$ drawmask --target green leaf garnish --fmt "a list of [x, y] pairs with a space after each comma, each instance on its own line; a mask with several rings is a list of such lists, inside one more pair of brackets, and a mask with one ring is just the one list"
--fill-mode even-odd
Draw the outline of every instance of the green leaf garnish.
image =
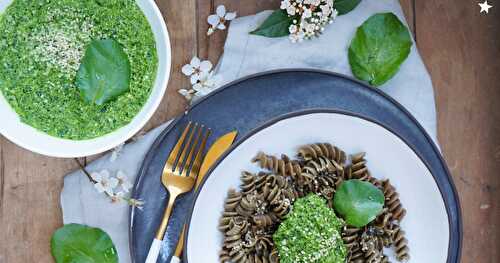
[[289, 29], [290, 25], [292, 25], [292, 20], [293, 22], [294, 17], [288, 16], [285, 10], [280, 9], [275, 11], [254, 31], [250, 32], [250, 34], [259, 35], [267, 37], [282, 37], [290, 35]]
[[353, 73], [358, 79], [366, 81], [375, 86], [379, 86], [383, 84], [393, 77], [398, 71], [400, 66], [408, 56], [411, 50], [412, 42], [409, 31], [397, 17], [397, 16], [391, 13], [383, 13], [374, 15], [367, 20], [358, 28], [355, 36], [349, 48], [349, 61]]
[[104, 40], [94, 40], [88, 45], [76, 77], [76, 84], [79, 89], [82, 96], [87, 102], [100, 105], [117, 97], [126, 92], [129, 88], [131, 70], [129, 60], [127, 55], [117, 41], [110, 39]]
[[348, 13], [354, 9], [361, 1], [362, 0], [335, 0], [334, 3], [334, 7], [339, 13], [339, 15], [347, 14]]
[[105, 232], [100, 229], [78, 224], [68, 224], [56, 230], [51, 239], [51, 251], [54, 258], [57, 263], [66, 263], [70, 262], [75, 263], [86, 263], [90, 262], [111, 263], [118, 263], [118, 257], [116, 249], [111, 239]]
[[334, 207], [337, 212], [342, 215], [348, 224], [357, 227], [363, 227], [375, 219], [382, 211], [384, 203], [384, 196], [381, 190], [370, 183], [355, 179], [351, 180], [347, 180], [341, 184], [334, 197]]

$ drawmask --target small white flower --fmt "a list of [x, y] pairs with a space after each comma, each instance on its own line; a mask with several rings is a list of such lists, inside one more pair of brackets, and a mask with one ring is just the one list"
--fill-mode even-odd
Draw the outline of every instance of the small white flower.
[[126, 175], [123, 171], [119, 170], [117, 173], [116, 178], [118, 181], [118, 186], [121, 186], [123, 192], [128, 193], [133, 186], [129, 181], [127, 176]]
[[335, 0], [327, 0], [325, 1], [328, 6], [333, 7], [334, 1]]
[[224, 5], [219, 5], [216, 9], [216, 14], [213, 14], [209, 16], [208, 15], [207, 22], [211, 25], [207, 33], [207, 35], [211, 35], [217, 29], [222, 30], [226, 29], [226, 24], [225, 26], [226, 21], [228, 21], [232, 20], [237, 17], [236, 16], [236, 12], [226, 12], [226, 9]]
[[333, 8], [327, 5], [324, 5], [320, 6], [322, 12], [320, 13], [324, 16], [329, 16], [331, 13], [333, 9]]
[[208, 74], [199, 80], [199, 82], [193, 85], [193, 90], [196, 91], [196, 95], [199, 96], [204, 96], [216, 89], [221, 81], [219, 76], [218, 75]]
[[110, 178], [110, 174], [108, 170], [103, 170], [99, 172], [94, 172], [90, 175], [96, 182], [94, 186], [100, 194], [104, 192], [110, 195], [113, 195], [113, 190], [118, 184], [118, 179], [111, 177]]
[[286, 8], [287, 10], [289, 6], [290, 8], [291, 4], [289, 0], [284, 0], [281, 2], [280, 9], [286, 10]]
[[304, 32], [303, 31], [299, 31], [296, 33], [292, 34], [291, 33], [289, 37], [292, 43], [301, 42], [302, 42], [305, 36]]
[[193, 99], [195, 92], [194, 90], [190, 89], [189, 90], [185, 89], [179, 89], [178, 92], [183, 96], [187, 99], [185, 100], [191, 101]]
[[110, 162], [112, 162], [116, 161], [116, 160], [120, 154], [122, 150], [124, 145], [126, 144], [124, 143], [122, 143], [116, 147], [112, 150], [112, 152], [110, 156]]
[[307, 8], [306, 7], [303, 11], [302, 16], [304, 18], [310, 18], [312, 16], [312, 12], [311, 9]]
[[309, 34], [313, 34], [316, 28], [316, 25], [312, 23], [305, 23], [303, 27], [306, 33]]
[[296, 14], [297, 10], [294, 6], [291, 5], [286, 8], [288, 9], [286, 9], [288, 14], [292, 16], [294, 16]]
[[297, 25], [292, 24], [291, 26], [290, 24], [289, 31], [292, 35], [293, 34], [296, 33], [298, 29]]
[[187, 76], [190, 77], [191, 83], [192, 84], [193, 84], [197, 83], [201, 76], [205, 74], [208, 74], [212, 68], [212, 64], [209, 60], [202, 61], [197, 57], [196, 56], [191, 59], [190, 64], [187, 64], [182, 67], [182, 73]]
[[311, 5], [318, 6], [321, 4], [321, 0], [311, 0], [310, 3]]

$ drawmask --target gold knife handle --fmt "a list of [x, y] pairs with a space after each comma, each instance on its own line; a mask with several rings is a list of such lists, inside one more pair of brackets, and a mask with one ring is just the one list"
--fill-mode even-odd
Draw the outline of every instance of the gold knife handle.
[[182, 253], [184, 242], [186, 227], [187, 227], [185, 224], [184, 226], [179, 239], [175, 250], [174, 255], [175, 256], [179, 258], [180, 258]]
[[[208, 153], [207, 153], [200, 169], [200, 172], [197, 179], [196, 183], [194, 187], [195, 191], [197, 190], [204, 178], [208, 170], [213, 163], [227, 150], [234, 140], [237, 134], [237, 131], [232, 131], [219, 138], [212, 146]], [[184, 226], [179, 239], [173, 256], [180, 258], [182, 253], [187, 225]], [[224, 137], [226, 143], [221, 149], [221, 146], [216, 144]], [[215, 148], [215, 152], [211, 154], [212, 148]], [[209, 157], [216, 157], [209, 161], [208, 161]]]

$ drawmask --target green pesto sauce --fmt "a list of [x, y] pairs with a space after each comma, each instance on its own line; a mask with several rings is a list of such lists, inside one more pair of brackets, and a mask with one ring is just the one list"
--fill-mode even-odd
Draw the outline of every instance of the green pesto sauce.
[[[14, 0], [4, 13], [0, 15], [0, 91], [24, 123], [53, 136], [75, 140], [90, 139], [107, 134], [129, 123], [146, 102], [151, 92], [156, 76], [158, 61], [154, 37], [149, 23], [134, 0]], [[86, 47], [94, 39], [111, 39], [117, 40], [123, 47], [130, 61], [131, 73], [129, 91], [115, 99], [100, 106], [87, 103], [80, 97], [80, 93], [75, 84], [75, 78]]]
[[328, 207], [325, 200], [317, 195], [312, 194], [297, 200], [293, 205], [293, 210], [288, 214], [286, 219], [280, 224], [278, 229], [272, 237], [277, 247], [281, 263], [345, 263], [347, 255], [347, 250], [341, 238], [341, 229], [344, 225], [343, 221], [335, 215], [334, 211]]

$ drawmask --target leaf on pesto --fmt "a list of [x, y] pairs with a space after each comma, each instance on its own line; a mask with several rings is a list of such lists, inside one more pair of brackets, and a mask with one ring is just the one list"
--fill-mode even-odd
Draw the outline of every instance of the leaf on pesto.
[[398, 71], [400, 66], [408, 56], [411, 50], [412, 42], [408, 28], [392, 13], [381, 13], [374, 15], [367, 20], [358, 28], [349, 48], [348, 56], [352, 71], [356, 78], [366, 81], [374, 86], [379, 86], [383, 84], [393, 77]]
[[347, 180], [341, 184], [334, 197], [334, 207], [337, 212], [342, 215], [348, 224], [357, 227], [363, 227], [375, 219], [382, 211], [384, 203], [384, 196], [382, 191], [370, 183], [355, 179], [351, 180]]
[[362, 0], [335, 0], [334, 3], [334, 7], [339, 13], [339, 15], [343, 15], [348, 13], [354, 9], [361, 1]]
[[123, 94], [129, 89], [131, 69], [129, 60], [121, 45], [117, 41], [110, 39], [104, 40], [93, 40], [87, 47], [76, 77], [76, 84], [80, 91], [81, 95], [87, 102], [101, 105]]
[[54, 258], [57, 263], [63, 263], [70, 262], [79, 263], [90, 262], [113, 263], [118, 263], [118, 257], [116, 249], [110, 237], [105, 232], [100, 229], [78, 224], [68, 224], [55, 231], [51, 240], [51, 251]]
[[289, 28], [293, 21], [294, 17], [288, 16], [285, 10], [278, 9], [271, 14], [258, 28], [249, 34], [259, 35], [267, 37], [282, 37], [290, 35]]

